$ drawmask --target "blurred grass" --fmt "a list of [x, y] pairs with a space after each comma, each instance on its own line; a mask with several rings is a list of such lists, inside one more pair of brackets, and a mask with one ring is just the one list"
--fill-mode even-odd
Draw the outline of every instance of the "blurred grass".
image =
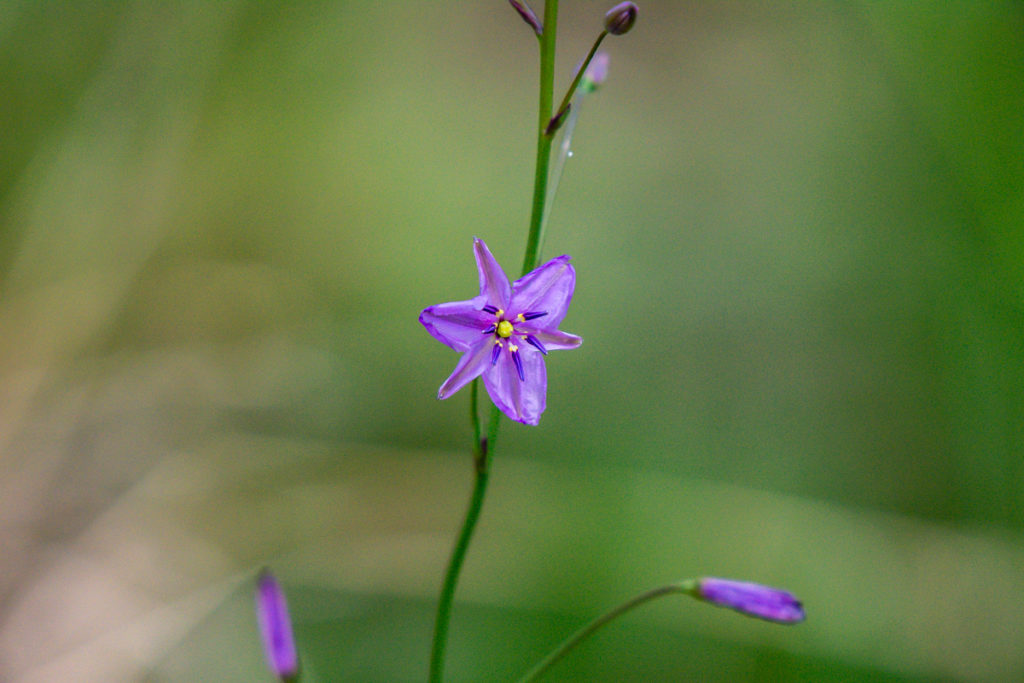
[[[552, 219], [546, 254], [572, 253], [580, 282], [565, 328], [586, 338], [581, 350], [549, 358], [549, 410], [539, 428], [503, 426], [492, 493], [459, 595], [450, 649], [453, 680], [509, 680], [594, 613], [653, 583], [705, 572], [780, 584], [806, 599], [809, 622], [783, 630], [692, 604], [652, 605], [560, 665], [560, 680], [1013, 680], [1024, 676], [1022, 587], [1024, 340], [1024, 14], [1019, 3], [786, 4], [646, 2], [633, 32], [612, 42], [609, 84], [585, 106]], [[433, 602], [470, 482], [464, 397], [432, 400], [456, 357], [417, 328], [420, 308], [474, 292], [471, 237], [483, 237], [511, 273], [520, 262], [528, 213], [536, 57], [528, 31], [503, 3], [7, 2], [0, 4], [0, 518], [0, 680], [263, 680], [247, 582], [267, 562], [285, 578], [302, 638], [324, 680], [420, 680], [425, 672]], [[563, 85], [598, 27], [604, 4], [562, 3], [559, 71]]]

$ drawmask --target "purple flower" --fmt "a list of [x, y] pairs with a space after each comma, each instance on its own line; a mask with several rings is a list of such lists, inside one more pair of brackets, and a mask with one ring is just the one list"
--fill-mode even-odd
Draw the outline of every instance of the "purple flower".
[[445, 399], [482, 374], [490, 398], [510, 419], [536, 426], [545, 408], [547, 383], [544, 357], [550, 350], [575, 348], [582, 343], [582, 338], [556, 329], [565, 316], [575, 288], [575, 271], [565, 255], [549, 261], [511, 284], [483, 241], [475, 238], [474, 249], [479, 274], [480, 294], [471, 300], [439, 304], [423, 310], [418, 319], [436, 339], [463, 354], [454, 371], [440, 387], [438, 398]]
[[298, 675], [299, 662], [294, 642], [289, 614], [283, 591], [274, 576], [268, 570], [263, 570], [257, 579], [256, 600], [256, 610], [265, 652], [271, 671], [284, 682], [294, 679]]
[[801, 602], [794, 596], [786, 591], [754, 583], [736, 581], [718, 578], [706, 577], [697, 580], [689, 588], [688, 592], [696, 598], [721, 606], [730, 608], [747, 615], [775, 622], [789, 624], [801, 622], [805, 617]]

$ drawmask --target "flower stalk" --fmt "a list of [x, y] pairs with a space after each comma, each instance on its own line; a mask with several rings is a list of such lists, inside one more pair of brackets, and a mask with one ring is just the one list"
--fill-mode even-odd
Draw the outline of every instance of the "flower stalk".
[[[471, 397], [471, 414], [475, 435], [473, 448], [475, 479], [469, 506], [445, 575], [436, 616], [429, 675], [429, 683], [441, 683], [443, 678], [445, 651], [455, 590], [463, 562], [483, 505], [501, 414], [497, 406], [492, 406], [486, 438], [479, 435], [479, 419], [477, 399], [479, 378], [472, 380]], [[522, 271], [523, 276], [535, 269], [539, 263], [543, 240], [546, 194], [552, 142], [552, 136], [545, 132], [552, 113], [555, 51], [557, 28], [558, 0], [546, 0], [538, 38], [540, 49], [540, 69], [537, 146], [531, 218]]]
[[759, 584], [709, 577], [698, 579], [688, 579], [656, 587], [638, 594], [591, 621], [572, 635], [519, 679], [517, 683], [531, 683], [537, 680], [581, 643], [610, 622], [639, 606], [660, 597], [673, 594], [686, 594], [705, 602], [732, 609], [745, 615], [780, 624], [795, 624], [805, 620], [801, 602], [787, 591]]
[[540, 69], [536, 158], [535, 173], [530, 225], [522, 270], [523, 274], [535, 269], [539, 262], [541, 249], [543, 245], [545, 208], [553, 133], [546, 130], [553, 116], [552, 112], [558, 5], [557, 0], [546, 0], [544, 10], [543, 31], [540, 37]]

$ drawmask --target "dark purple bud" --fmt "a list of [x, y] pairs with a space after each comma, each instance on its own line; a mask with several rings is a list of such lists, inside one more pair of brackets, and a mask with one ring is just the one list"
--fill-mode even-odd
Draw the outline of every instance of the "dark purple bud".
[[299, 663], [294, 641], [289, 613], [283, 592], [275, 577], [268, 570], [264, 570], [258, 575], [256, 593], [256, 610], [266, 656], [271, 671], [283, 681], [290, 681], [298, 675]]
[[750, 616], [784, 624], [793, 624], [803, 621], [805, 617], [801, 602], [789, 592], [760, 584], [709, 577], [704, 577], [687, 585], [687, 592], [694, 597], [716, 605], [729, 608]]
[[566, 107], [551, 118], [545, 130], [545, 135], [550, 136], [560, 128], [569, 112], [571, 108], [571, 103], [564, 106]]
[[542, 26], [540, 21], [534, 12], [526, 3], [519, 0], [509, 0], [510, 4], [519, 14], [524, 21], [533, 28], [534, 31], [539, 37], [542, 33]]
[[605, 30], [609, 33], [615, 35], [621, 35], [629, 31], [635, 22], [639, 8], [632, 2], [624, 2], [617, 5], [608, 11], [605, 16]]

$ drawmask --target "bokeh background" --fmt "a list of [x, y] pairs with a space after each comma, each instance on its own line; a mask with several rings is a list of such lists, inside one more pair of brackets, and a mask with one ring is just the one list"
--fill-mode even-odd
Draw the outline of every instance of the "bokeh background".
[[[548, 411], [537, 429], [504, 422], [482, 522], [459, 588], [447, 665], [452, 681], [511, 681], [584, 621], [646, 587], [687, 576], [718, 575], [784, 586], [806, 601], [807, 623], [783, 628], [677, 597], [649, 605], [607, 628], [550, 674], [561, 681], [1007, 681], [1024, 679], [1024, 12], [1020, 2], [705, 3], [647, 0], [632, 33], [605, 41], [612, 62], [606, 86], [583, 104], [544, 253], [573, 255], [579, 288], [563, 328], [586, 338], [581, 350], [550, 355]], [[269, 681], [251, 609], [254, 572], [269, 565], [286, 585], [308, 671], [322, 681], [424, 681], [437, 588], [472, 485], [466, 391], [442, 403], [433, 398], [458, 356], [430, 338], [415, 320], [423, 306], [476, 294], [471, 238], [481, 236], [514, 276], [523, 257], [532, 179], [537, 56], [531, 33], [505, 2], [82, 2], [3, 0], [0, 20], [0, 681]], [[610, 2], [565, 0], [560, 12], [559, 93], [596, 34]]]

